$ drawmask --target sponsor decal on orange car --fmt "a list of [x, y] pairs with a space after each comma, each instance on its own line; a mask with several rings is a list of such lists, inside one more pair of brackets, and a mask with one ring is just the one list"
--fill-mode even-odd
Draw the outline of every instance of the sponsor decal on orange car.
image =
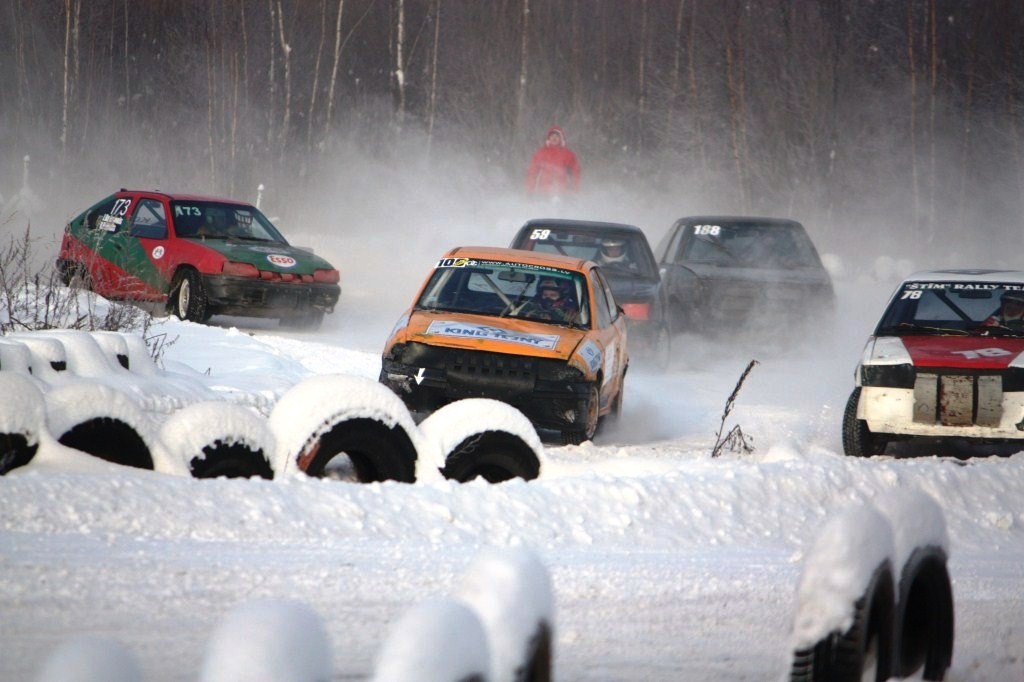
[[430, 324], [425, 334], [432, 335], [465, 338], [482, 338], [519, 344], [541, 349], [554, 349], [559, 341], [559, 335], [532, 334], [512, 331], [493, 326], [451, 321], [435, 321]]

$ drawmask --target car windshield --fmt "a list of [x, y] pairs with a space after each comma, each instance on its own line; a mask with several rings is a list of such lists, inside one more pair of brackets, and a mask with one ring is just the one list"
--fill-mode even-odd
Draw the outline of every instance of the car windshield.
[[961, 282], [905, 282], [894, 295], [876, 330], [876, 335], [933, 335], [1024, 336], [1024, 283]]
[[821, 267], [821, 262], [809, 237], [799, 224], [771, 224], [745, 221], [741, 222], [689, 225], [686, 229], [691, 233], [685, 243], [682, 260], [725, 267], [758, 268], [782, 268]]
[[520, 233], [513, 248], [561, 254], [598, 263], [611, 276], [611, 271], [633, 274], [648, 279], [659, 279], [658, 271], [648, 243], [642, 233], [624, 230], [536, 224]]
[[586, 329], [590, 327], [590, 312], [585, 278], [581, 273], [521, 263], [460, 258], [443, 258], [437, 265], [415, 306], [417, 310], [453, 312], [532, 320], [572, 326]]
[[229, 239], [287, 244], [284, 238], [267, 218], [256, 208], [249, 205], [199, 200], [171, 200], [171, 210], [175, 233], [178, 237], [216, 239]]

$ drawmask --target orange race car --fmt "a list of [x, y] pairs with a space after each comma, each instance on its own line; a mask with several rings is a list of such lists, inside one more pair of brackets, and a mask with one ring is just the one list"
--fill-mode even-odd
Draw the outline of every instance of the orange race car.
[[589, 261], [554, 254], [488, 247], [461, 247], [450, 250], [439, 260], [421, 288], [411, 308], [401, 317], [384, 348], [380, 381], [391, 388], [414, 411], [429, 412], [457, 399], [483, 397], [501, 400], [521, 410], [538, 428], [559, 431], [564, 443], [579, 443], [594, 437], [600, 418], [621, 412], [624, 379], [628, 366], [626, 322], [599, 267]]

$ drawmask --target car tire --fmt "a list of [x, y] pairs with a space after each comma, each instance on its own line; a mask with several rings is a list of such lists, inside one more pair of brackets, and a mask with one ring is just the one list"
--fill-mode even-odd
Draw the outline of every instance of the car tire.
[[921, 680], [942, 681], [952, 661], [954, 638], [954, 612], [953, 597], [945, 552], [937, 546], [917, 547], [905, 564], [901, 573], [898, 599], [893, 631], [894, 677], [909, 678], [923, 669]]
[[175, 276], [172, 282], [168, 304], [169, 311], [184, 321], [205, 322], [210, 316], [207, 312], [207, 298], [201, 277], [195, 269], [187, 268], [179, 271]]
[[92, 455], [109, 462], [142, 469], [154, 470], [153, 456], [149, 447], [138, 431], [124, 421], [111, 417], [96, 417], [75, 425], [59, 436], [58, 441], [63, 445]]
[[851, 393], [845, 408], [842, 427], [842, 442], [845, 455], [852, 457], [870, 457], [883, 454], [886, 447], [886, 438], [871, 432], [865, 421], [857, 418], [857, 409], [862, 388], [858, 387]]
[[570, 428], [562, 430], [561, 434], [563, 443], [567, 445], [578, 445], [595, 437], [600, 419], [600, 397], [598, 383], [589, 385], [587, 396], [579, 400], [577, 406], [577, 413], [583, 417], [577, 416], [577, 424]]
[[884, 682], [890, 678], [889, 672], [892, 666], [892, 635], [894, 604], [894, 583], [889, 562], [885, 561], [875, 571], [864, 593], [855, 603], [853, 623], [845, 633], [832, 632], [809, 648], [796, 651], [789, 678], [790, 682]]
[[365, 483], [392, 480], [411, 483], [415, 481], [415, 469], [417, 458], [416, 447], [400, 424], [389, 426], [373, 418], [357, 417], [339, 422], [321, 436], [310, 449], [315, 448], [315, 454], [306, 466], [305, 474], [315, 477], [323, 477], [331, 460], [340, 455], [347, 455], [351, 462], [358, 480]]
[[440, 472], [448, 479], [464, 482], [480, 477], [491, 483], [498, 483], [518, 477], [527, 480], [537, 479], [540, 472], [540, 462], [534, 450], [518, 436], [504, 431], [488, 430], [468, 436], [445, 454], [445, 465]]

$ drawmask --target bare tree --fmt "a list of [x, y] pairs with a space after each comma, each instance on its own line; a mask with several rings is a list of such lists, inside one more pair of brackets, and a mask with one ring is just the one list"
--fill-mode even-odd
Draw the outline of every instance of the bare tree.
[[520, 59], [515, 122], [516, 134], [521, 135], [523, 131], [526, 94], [529, 78], [528, 58], [529, 54], [529, 0], [522, 0], [521, 11], [522, 24], [521, 28]]
[[338, 4], [335, 28], [335, 36], [331, 74], [328, 91], [327, 104], [327, 109], [325, 118], [324, 137], [327, 137], [331, 127], [334, 101], [340, 58], [342, 43], [342, 34], [341, 29], [344, 6], [344, 0], [338, 0]]

